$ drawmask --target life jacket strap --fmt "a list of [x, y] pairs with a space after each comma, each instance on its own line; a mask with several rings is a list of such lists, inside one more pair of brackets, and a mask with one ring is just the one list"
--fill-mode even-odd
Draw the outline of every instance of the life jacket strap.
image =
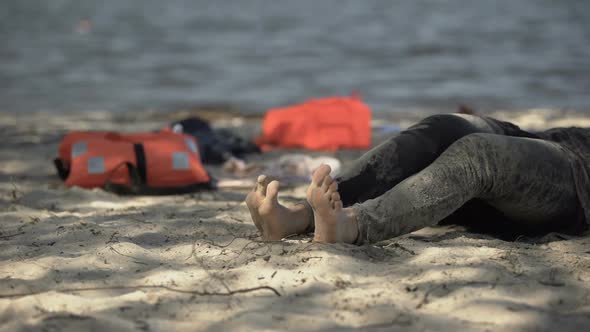
[[145, 185], [147, 182], [147, 172], [146, 159], [145, 152], [143, 144], [139, 143], [135, 143], [134, 146], [134, 150], [136, 158], [137, 170], [141, 184]]
[[66, 180], [69, 175], [69, 169], [66, 168], [62, 160], [58, 158], [57, 158], [55, 159], [54, 160], [54, 165], [56, 168], [57, 173], [61, 180], [64, 181]]

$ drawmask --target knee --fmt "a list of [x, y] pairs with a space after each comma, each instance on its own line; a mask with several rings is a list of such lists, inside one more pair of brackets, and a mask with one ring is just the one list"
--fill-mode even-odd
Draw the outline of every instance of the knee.
[[445, 152], [446, 157], [448, 162], [453, 164], [460, 169], [465, 171], [464, 175], [468, 175], [471, 179], [479, 184], [481, 190], [484, 190], [493, 184], [495, 178], [499, 173], [498, 168], [502, 163], [502, 152], [504, 145], [503, 141], [505, 137], [497, 135], [476, 133], [477, 134], [470, 134], [461, 138], [451, 145]]
[[473, 133], [465, 136], [459, 139], [450, 146], [447, 150], [447, 152], [457, 155], [457, 159], [473, 163], [479, 166], [483, 166], [499, 155], [497, 154], [503, 149], [505, 137], [497, 135], [480, 133]]
[[504, 137], [497, 135], [482, 133], [473, 133], [463, 137], [458, 140], [452, 145], [448, 148], [452, 148], [464, 150], [467, 152], [485, 151], [498, 148], [499, 142], [497, 142]]

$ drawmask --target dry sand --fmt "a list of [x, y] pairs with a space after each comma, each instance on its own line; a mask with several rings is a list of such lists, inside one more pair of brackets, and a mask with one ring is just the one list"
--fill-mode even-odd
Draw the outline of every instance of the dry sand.
[[[162, 116], [150, 113], [115, 115], [103, 111], [83, 114], [0, 114], [0, 196], [0, 331], [115, 331], [138, 330], [142, 331], [325, 330], [435, 330], [590, 331], [590, 238], [549, 235], [543, 238], [506, 242], [488, 235], [470, 233], [457, 226], [434, 227], [378, 244], [364, 246], [315, 244], [309, 236], [271, 243], [260, 242], [243, 201], [246, 191], [222, 191], [163, 197], [120, 197], [103, 191], [65, 188], [55, 176], [51, 162], [62, 134], [73, 129], [151, 130], [168, 121], [173, 114]], [[536, 129], [556, 124], [587, 124], [589, 119], [582, 116], [565, 118], [552, 110], [498, 115]], [[215, 124], [240, 126], [242, 132], [256, 132], [256, 119], [220, 119]], [[281, 198], [288, 202], [304, 197], [304, 186], [283, 191]], [[337, 154], [348, 161], [359, 152]], [[397, 119], [404, 127], [414, 118]]]

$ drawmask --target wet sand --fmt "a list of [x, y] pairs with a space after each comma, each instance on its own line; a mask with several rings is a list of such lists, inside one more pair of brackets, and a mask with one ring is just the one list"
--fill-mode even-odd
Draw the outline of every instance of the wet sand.
[[[80, 114], [0, 114], [1, 134], [0, 163], [0, 331], [56, 330], [139, 331], [346, 330], [351, 329], [420, 331], [424, 330], [451, 331], [540, 330], [581, 331], [590, 328], [590, 236], [570, 237], [555, 234], [533, 239], [524, 237], [515, 242], [504, 241], [487, 234], [472, 234], [459, 226], [433, 227], [377, 244], [361, 246], [315, 244], [308, 235], [277, 242], [260, 242], [244, 201], [246, 190], [229, 190], [160, 197], [122, 197], [103, 191], [64, 187], [51, 166], [61, 135], [72, 129], [102, 129], [128, 131], [152, 130], [185, 113], [124, 113], [97, 112]], [[495, 112], [500, 119], [515, 121], [524, 128], [541, 129], [552, 126], [590, 125], [590, 117], [556, 111]], [[231, 127], [248, 137], [258, 131], [260, 119], [209, 113], [204, 113], [217, 126]], [[423, 114], [398, 114], [374, 121], [376, 142], [383, 138], [378, 129], [392, 122], [405, 127]], [[305, 185], [283, 190], [280, 199], [289, 203], [304, 197]], [[334, 154], [346, 163], [362, 152], [354, 151]], [[267, 160], [285, 152], [274, 152], [256, 159]], [[219, 176], [222, 171], [215, 167], [211, 172]]]

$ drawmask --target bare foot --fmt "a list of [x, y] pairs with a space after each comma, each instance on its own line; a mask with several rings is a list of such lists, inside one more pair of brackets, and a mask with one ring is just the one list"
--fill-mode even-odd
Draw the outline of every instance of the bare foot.
[[305, 233], [310, 224], [311, 220], [311, 211], [304, 205], [297, 205], [291, 208], [287, 208], [278, 202], [279, 181], [271, 181], [264, 175], [260, 175], [257, 180], [257, 185], [247, 196], [245, 200], [254, 223], [261, 234], [262, 239], [266, 241], [271, 241], [280, 240], [290, 235]]
[[312, 181], [307, 190], [307, 200], [313, 209], [315, 224], [315, 228], [314, 241], [320, 242], [333, 243], [339, 242], [352, 243], [356, 240], [358, 233], [356, 219], [352, 208], [343, 208], [337, 185], [329, 175], [331, 170], [329, 166], [324, 164], [315, 171], [312, 177]]

